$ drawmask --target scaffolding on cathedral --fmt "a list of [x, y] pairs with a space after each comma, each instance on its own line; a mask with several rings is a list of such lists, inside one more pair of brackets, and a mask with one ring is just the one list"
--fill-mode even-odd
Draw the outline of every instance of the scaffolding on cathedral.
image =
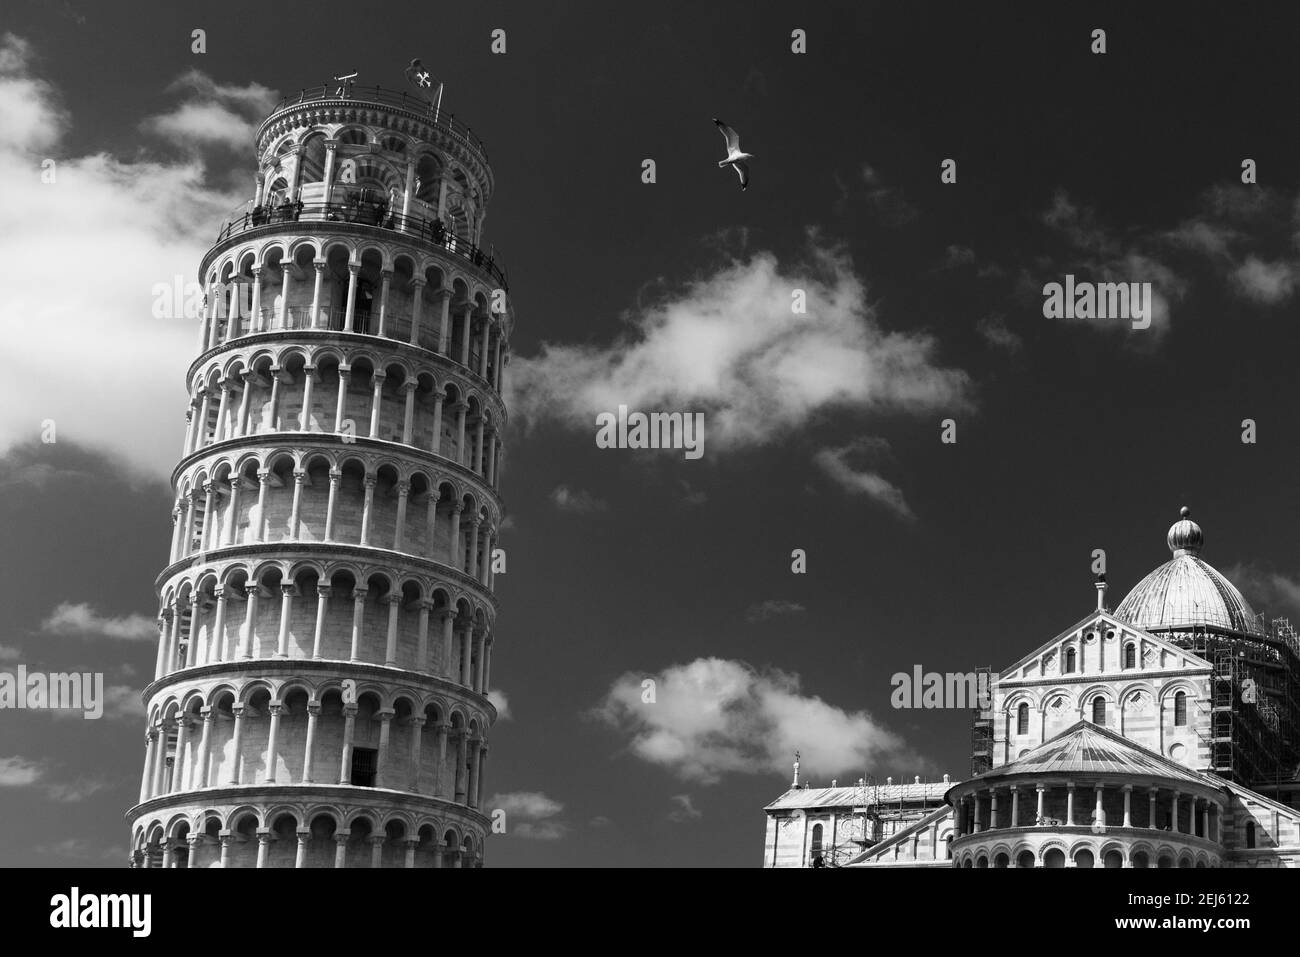
[[1229, 635], [1197, 625], [1179, 642], [1212, 664], [1210, 752], [1212, 770], [1219, 775], [1255, 788], [1270, 786], [1276, 788], [1295, 777], [1298, 745], [1296, 732], [1300, 719], [1300, 646], [1295, 629], [1285, 617], [1267, 621], [1263, 615], [1256, 615], [1256, 638]]
[[[1267, 619], [1261, 613], [1255, 616], [1254, 638], [1195, 625], [1189, 631], [1168, 636], [1210, 663], [1214, 669], [1211, 678], [1210, 766], [1216, 774], [1254, 788], [1279, 788], [1300, 778], [1300, 634], [1287, 618]], [[971, 776], [991, 770], [994, 762], [995, 723], [991, 707], [972, 709]], [[992, 669], [980, 666], [974, 673], [986, 680]]]
[[945, 791], [950, 783], [946, 776], [941, 782], [917, 775], [912, 782], [902, 781], [896, 783], [889, 777], [884, 784], [872, 775], [864, 775], [851, 787], [856, 796], [847, 815], [837, 817], [832, 821], [829, 841], [810, 844], [812, 856], [821, 858], [819, 867], [845, 867], [868, 848], [912, 826], [943, 805], [940, 788]]
[[[992, 769], [994, 758], [994, 717], [992, 707], [992, 700], [987, 700], [972, 709], [973, 715], [971, 741], [972, 762], [971, 773], [973, 777]], [[993, 669], [989, 666], [982, 666], [974, 669], [977, 680], [976, 688], [991, 688]]]

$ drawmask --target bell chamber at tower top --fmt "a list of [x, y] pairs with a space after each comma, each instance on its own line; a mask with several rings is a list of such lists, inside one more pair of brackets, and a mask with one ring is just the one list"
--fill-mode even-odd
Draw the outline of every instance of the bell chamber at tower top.
[[370, 229], [392, 231], [418, 242], [432, 244], [495, 288], [508, 289], [508, 276], [491, 248], [482, 243], [483, 226], [494, 183], [483, 142], [450, 114], [418, 97], [382, 88], [349, 85], [345, 94], [330, 86], [301, 91], [279, 102], [255, 133], [258, 159], [253, 198], [233, 212], [204, 263], [249, 232], [289, 228], [302, 232], [302, 224], [329, 223], [324, 229], [346, 231]]

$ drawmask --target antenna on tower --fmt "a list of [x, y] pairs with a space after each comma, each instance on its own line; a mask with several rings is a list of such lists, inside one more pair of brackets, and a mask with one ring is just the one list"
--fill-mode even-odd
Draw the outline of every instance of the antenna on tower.
[[355, 71], [349, 74], [333, 76], [333, 79], [341, 84], [335, 91], [335, 96], [342, 96], [346, 97], [351, 95], [353, 83], [359, 73]]

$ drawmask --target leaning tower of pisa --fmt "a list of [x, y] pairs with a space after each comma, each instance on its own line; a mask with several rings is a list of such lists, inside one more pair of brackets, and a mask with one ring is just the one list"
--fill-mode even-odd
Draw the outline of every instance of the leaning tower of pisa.
[[155, 677], [143, 692], [149, 727], [139, 803], [128, 812], [137, 867], [479, 867], [489, 822], [481, 807], [489, 728], [497, 715], [487, 696], [497, 607], [492, 589], [501, 506], [498, 490], [506, 412], [500, 394], [513, 319], [504, 271], [481, 239], [493, 178], [485, 148], [468, 127], [414, 95], [348, 84], [302, 91], [279, 104], [257, 129], [254, 197], [227, 224], [199, 266], [207, 294], [196, 355], [188, 371], [188, 430], [173, 478], [176, 494], [169, 560], [157, 579], [161, 621]]

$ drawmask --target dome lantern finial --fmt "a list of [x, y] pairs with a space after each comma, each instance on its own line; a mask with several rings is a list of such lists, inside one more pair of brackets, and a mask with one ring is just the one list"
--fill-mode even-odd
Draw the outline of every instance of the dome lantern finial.
[[1201, 527], [1195, 522], [1190, 519], [1190, 508], [1184, 505], [1180, 510], [1180, 519], [1171, 526], [1167, 535], [1167, 545], [1175, 557], [1198, 554], [1204, 544], [1204, 537]]
[[1135, 586], [1115, 609], [1115, 618], [1149, 632], [1182, 634], [1192, 628], [1201, 627], [1239, 636], [1258, 636], [1262, 634], [1261, 622], [1235, 585], [1201, 557], [1204, 539], [1201, 527], [1190, 519], [1190, 510], [1183, 509], [1179, 519], [1169, 528], [1167, 543], [1173, 554], [1172, 558], [1152, 571]]

